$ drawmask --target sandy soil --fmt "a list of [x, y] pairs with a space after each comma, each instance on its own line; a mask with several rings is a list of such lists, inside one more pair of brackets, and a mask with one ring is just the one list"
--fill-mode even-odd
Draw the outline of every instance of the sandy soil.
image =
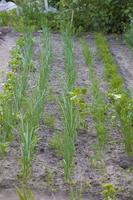
[[[42, 192], [34, 192], [34, 197], [35, 195], [36, 200], [56, 200], [54, 199], [63, 200], [67, 200], [67, 197], [66, 199], [65, 194], [56, 194], [56, 195], [55, 197], [54, 193], [48, 194], [45, 193], [45, 194]], [[0, 191], [0, 200], [18, 200], [17, 196], [16, 195], [15, 191], [8, 189], [9, 190]]]
[[[95, 149], [96, 137], [96, 132], [93, 121], [89, 116], [87, 122], [90, 127], [86, 130], [80, 130], [78, 133], [76, 142], [75, 162], [74, 171], [71, 178], [76, 182], [76, 186], [75, 191], [82, 183], [84, 200], [102, 200], [101, 193], [102, 184], [107, 183], [115, 184], [117, 196], [117, 200], [133, 200], [133, 175], [132, 171], [133, 167], [133, 159], [128, 157], [125, 153], [119, 128], [108, 124], [108, 145], [99, 160], [97, 157]], [[33, 174], [29, 184], [32, 189], [36, 191], [43, 191], [46, 196], [40, 193], [37, 193], [37, 200], [68, 200], [69, 185], [63, 182], [63, 171], [60, 158], [56, 156], [54, 151], [48, 145], [50, 140], [55, 133], [62, 131], [61, 118], [59, 110], [53, 98], [46, 104], [44, 116], [48, 113], [52, 115], [55, 119], [54, 127], [50, 127], [44, 123], [44, 120], [41, 120], [39, 132], [40, 141], [34, 158], [32, 170]], [[17, 177], [19, 173], [19, 145], [16, 139], [11, 145], [10, 151], [5, 158], [0, 160], [0, 200], [17, 200], [12, 190], [18, 183]], [[63, 92], [64, 71], [64, 67], [62, 47], [62, 41], [60, 35], [56, 34], [52, 34], [51, 37], [53, 53], [53, 59], [51, 64], [50, 77], [50, 85], [53, 95], [59, 95]], [[133, 93], [133, 84], [132, 80], [133, 74], [133, 54], [129, 48], [120, 40], [116, 40], [112, 37], [108, 38], [110, 47], [116, 61], [120, 67], [120, 73], [124, 78], [128, 89]], [[88, 68], [85, 63], [80, 45], [78, 40], [74, 38], [74, 50], [75, 62], [77, 69], [77, 86], [90, 88], [89, 87], [91, 83], [88, 77]], [[97, 56], [95, 43], [92, 35], [85, 36], [85, 38], [91, 49], [94, 59], [94, 63], [101, 87], [101, 91], [106, 94], [107, 86], [103, 78], [103, 67], [102, 63]], [[36, 36], [36, 42], [34, 54], [34, 60], [37, 59], [41, 49], [40, 41], [40, 37]], [[91, 99], [89, 93], [87, 99], [89, 105]], [[90, 183], [90, 187], [85, 187], [88, 180]], [[36, 74], [38, 70], [38, 63], [36, 60]], [[49, 179], [47, 171], [50, 171], [50, 183]], [[10, 188], [12, 191], [5, 190]]]

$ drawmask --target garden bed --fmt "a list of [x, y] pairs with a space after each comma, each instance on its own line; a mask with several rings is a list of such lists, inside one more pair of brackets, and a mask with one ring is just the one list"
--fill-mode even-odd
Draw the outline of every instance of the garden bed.
[[[124, 148], [122, 136], [119, 127], [119, 122], [117, 125], [109, 124], [107, 125], [108, 139], [106, 147], [100, 156], [96, 148], [96, 143], [97, 139], [95, 126], [92, 117], [88, 116], [86, 120], [89, 128], [78, 130], [75, 146], [76, 148], [74, 158], [74, 168], [71, 176], [72, 182], [70, 183], [64, 183], [64, 174], [60, 157], [56, 155], [55, 151], [49, 144], [52, 137], [59, 132], [63, 132], [60, 110], [55, 100], [55, 96], [61, 96], [63, 92], [63, 87], [65, 76], [63, 53], [63, 48], [61, 36], [54, 33], [50, 35], [51, 39], [53, 57], [50, 66], [50, 73], [49, 82], [50, 92], [45, 106], [43, 118], [40, 120], [40, 124], [38, 132], [39, 140], [32, 164], [32, 176], [29, 182], [29, 187], [40, 195], [36, 197], [38, 200], [45, 199], [51, 200], [54, 199], [62, 200], [69, 199], [70, 187], [76, 193], [82, 188], [83, 199], [94, 200], [98, 200], [102, 199], [101, 193], [104, 184], [112, 184], [116, 189], [117, 200], [132, 200], [133, 196], [133, 158], [130, 158], [126, 153]], [[19, 164], [20, 150], [18, 137], [11, 143], [9, 151], [5, 157], [0, 160], [0, 200], [8, 199], [13, 200], [17, 199], [12, 192], [16, 186], [19, 186]], [[117, 39], [111, 35], [107, 37], [109, 43], [110, 49], [116, 62], [119, 66], [119, 72], [124, 79], [126, 88], [133, 94], [133, 53], [121, 39]], [[90, 107], [91, 96], [90, 92], [91, 82], [88, 75], [88, 67], [85, 62], [80, 43], [78, 38], [73, 38], [74, 50], [74, 59], [77, 71], [76, 86], [88, 89], [86, 101]], [[103, 64], [97, 53], [96, 46], [93, 34], [89, 34], [84, 37], [91, 50], [98, 79], [99, 80], [100, 90], [107, 96], [108, 85], [104, 78]], [[39, 62], [39, 56], [41, 49], [41, 42], [40, 37], [41, 33], [37, 33], [34, 37], [35, 41], [33, 61], [34, 71], [29, 74], [29, 89], [35, 85], [35, 80], [38, 74]], [[5, 41], [2, 42], [3, 48], [5, 47], [6, 51], [0, 51], [0, 58], [2, 56], [6, 57], [8, 62], [9, 51], [14, 43], [15, 38], [7, 34]], [[3, 67], [8, 66], [7, 62], [2, 63]]]

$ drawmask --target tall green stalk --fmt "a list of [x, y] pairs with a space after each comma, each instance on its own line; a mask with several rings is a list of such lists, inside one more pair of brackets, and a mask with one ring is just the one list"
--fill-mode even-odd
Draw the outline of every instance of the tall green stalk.
[[76, 71], [74, 62], [73, 47], [72, 42], [71, 35], [68, 30], [65, 30], [65, 32], [63, 28], [62, 33], [62, 35], [64, 47], [64, 57], [65, 65], [66, 83], [64, 92], [63, 97], [60, 98], [60, 105], [62, 110], [63, 118], [64, 135], [63, 136], [64, 141], [62, 147], [63, 163], [64, 171], [64, 175], [66, 180], [69, 179], [72, 170], [73, 162], [73, 158], [75, 150], [75, 142], [76, 132], [78, 117], [78, 113], [73, 104], [68, 94], [75, 88], [76, 80]]
[[76, 71], [74, 61], [73, 46], [73, 42], [71, 37], [71, 33], [70, 35], [69, 30], [66, 30], [65, 33], [63, 29], [62, 31], [62, 35], [64, 48], [64, 56], [65, 66], [66, 78], [67, 82], [66, 86], [68, 90], [68, 91], [72, 91], [74, 89], [76, 80]]
[[19, 111], [21, 106], [22, 101], [24, 93], [25, 93], [28, 83], [28, 76], [31, 69], [32, 62], [33, 46], [33, 42], [32, 33], [30, 32], [26, 32], [23, 37], [24, 41], [23, 47], [21, 49], [21, 71], [19, 73], [19, 77], [17, 79], [16, 84], [16, 88], [14, 93], [15, 99], [16, 110]]
[[73, 165], [73, 158], [75, 150], [75, 141], [77, 125], [79, 118], [78, 120], [78, 115], [77, 111], [74, 107], [72, 103], [72, 102], [69, 97], [63, 96], [60, 101], [60, 105], [62, 110], [63, 116], [63, 126], [64, 130], [63, 141], [62, 148], [63, 162], [64, 172], [65, 180], [68, 180], [71, 174]]

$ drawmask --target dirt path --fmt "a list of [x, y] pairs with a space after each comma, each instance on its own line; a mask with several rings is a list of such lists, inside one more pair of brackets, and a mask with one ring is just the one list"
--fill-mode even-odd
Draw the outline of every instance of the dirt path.
[[2, 89], [3, 84], [6, 80], [6, 76], [7, 72], [11, 69], [8, 66], [9, 61], [10, 57], [10, 51], [13, 47], [15, 45], [16, 37], [16, 36], [11, 35], [7, 35], [3, 37], [3, 40], [0, 40], [0, 92]]

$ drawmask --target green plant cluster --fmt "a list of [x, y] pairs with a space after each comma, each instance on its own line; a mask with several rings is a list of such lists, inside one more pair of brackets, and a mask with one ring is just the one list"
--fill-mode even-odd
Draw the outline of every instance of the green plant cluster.
[[125, 30], [129, 25], [131, 17], [133, 14], [133, 1], [131, 0], [99, 0], [72, 0], [74, 1], [67, 0], [65, 0], [60, 1], [60, 3], [61, 8], [65, 10], [62, 14], [64, 18], [64, 19], [68, 17], [70, 22], [72, 10], [74, 12], [73, 21], [74, 27], [83, 31], [93, 30], [97, 31], [101, 30], [107, 32], [121, 32]]
[[105, 183], [107, 184], [103, 184], [102, 187], [103, 189], [102, 194], [103, 200], [116, 200], [116, 190], [113, 184], [109, 183]]
[[130, 95], [126, 90], [124, 86], [124, 82], [119, 73], [118, 68], [115, 62], [114, 61], [109, 49], [106, 39], [100, 34], [97, 34], [96, 37], [96, 42], [100, 58], [102, 59], [104, 65], [105, 77], [108, 83], [109, 89], [109, 98], [116, 111], [119, 118], [121, 124], [121, 128], [124, 142], [126, 150], [129, 155], [133, 155], [133, 108], [133, 100], [130, 96]]

